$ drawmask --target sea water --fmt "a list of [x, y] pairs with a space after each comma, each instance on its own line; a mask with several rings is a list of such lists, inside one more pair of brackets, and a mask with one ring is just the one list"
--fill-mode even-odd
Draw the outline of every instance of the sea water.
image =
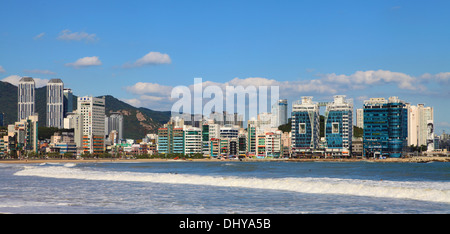
[[183, 213], [244, 214], [259, 213], [276, 214], [280, 213], [289, 214], [328, 214], [345, 213], [356, 214], [367, 213], [371, 214], [450, 213], [450, 164], [441, 162], [424, 163], [318, 162], [250, 162], [228, 161], [195, 162], [187, 161], [158, 162], [67, 163], [17, 164], [0, 164], [0, 213], [87, 213], [176, 214]]

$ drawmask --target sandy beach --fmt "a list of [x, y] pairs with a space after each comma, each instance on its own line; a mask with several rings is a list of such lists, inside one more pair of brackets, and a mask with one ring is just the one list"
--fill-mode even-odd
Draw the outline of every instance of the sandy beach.
[[[4, 159], [0, 160], [0, 163], [32, 164], [49, 163], [108, 163], [115, 162], [113, 163], [128, 162], [183, 162], [181, 161], [190, 162], [207, 162], [230, 161], [234, 161], [239, 162], [239, 160], [231, 159], [222, 160], [218, 159], [210, 159], [207, 158], [203, 159], [134, 159], [29, 159], [25, 160], [25, 159], [20, 160], [16, 159]], [[436, 161], [437, 162], [450, 162], [450, 157], [431, 157], [421, 156], [423, 157], [401, 158], [373, 159], [331, 159], [313, 159], [315, 158], [307, 159], [255, 159], [251, 158], [243, 159], [242, 162], [270, 161], [287, 162], [361, 162], [359, 161], [378, 162], [383, 163], [387, 162], [406, 163], [410, 162], [417, 163], [424, 163]]]

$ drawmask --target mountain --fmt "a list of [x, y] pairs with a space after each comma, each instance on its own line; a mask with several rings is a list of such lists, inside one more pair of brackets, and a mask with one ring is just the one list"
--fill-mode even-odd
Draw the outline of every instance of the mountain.
[[[108, 117], [113, 112], [118, 112], [122, 113], [124, 120], [123, 125], [124, 129], [123, 138], [142, 139], [147, 133], [156, 133], [158, 128], [160, 127], [168, 121], [170, 117], [170, 111], [157, 111], [141, 107], [139, 108], [130, 105], [110, 95], [105, 95], [105, 113]], [[17, 104], [18, 94], [17, 87], [7, 82], [0, 81], [0, 113], [4, 113], [4, 123], [5, 125], [14, 123], [17, 119]], [[46, 126], [46, 87], [42, 87], [35, 90], [36, 110], [39, 116], [39, 126]], [[77, 106], [77, 96], [73, 95], [73, 106], [75, 110]]]

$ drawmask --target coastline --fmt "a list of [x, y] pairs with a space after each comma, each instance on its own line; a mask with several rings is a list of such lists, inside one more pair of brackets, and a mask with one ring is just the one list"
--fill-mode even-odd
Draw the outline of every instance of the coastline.
[[[229, 159], [224, 160], [216, 159], [210, 159], [206, 158], [204, 159], [133, 159], [21, 159], [23, 160], [15, 159], [4, 159], [0, 160], [0, 165], [1, 163], [8, 164], [29, 164], [52, 163], [106, 163], [145, 162], [208, 162], [233, 161], [240, 162], [242, 161]], [[378, 162], [383, 163], [387, 162], [402, 163], [417, 163], [440, 162], [450, 162], [450, 157], [434, 157], [420, 156], [422, 157], [404, 158], [371, 159], [316, 159], [312, 158], [296, 159], [253, 159], [251, 158], [243, 159], [242, 162], [268, 162], [274, 161], [279, 162]]]

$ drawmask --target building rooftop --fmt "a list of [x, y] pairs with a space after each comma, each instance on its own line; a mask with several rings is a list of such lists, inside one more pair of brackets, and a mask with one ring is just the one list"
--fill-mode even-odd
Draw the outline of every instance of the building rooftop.
[[63, 83], [61, 79], [55, 78], [57, 79], [52, 79], [47, 83]]
[[22, 77], [19, 82], [33, 82], [34, 84], [34, 79], [31, 77]]

